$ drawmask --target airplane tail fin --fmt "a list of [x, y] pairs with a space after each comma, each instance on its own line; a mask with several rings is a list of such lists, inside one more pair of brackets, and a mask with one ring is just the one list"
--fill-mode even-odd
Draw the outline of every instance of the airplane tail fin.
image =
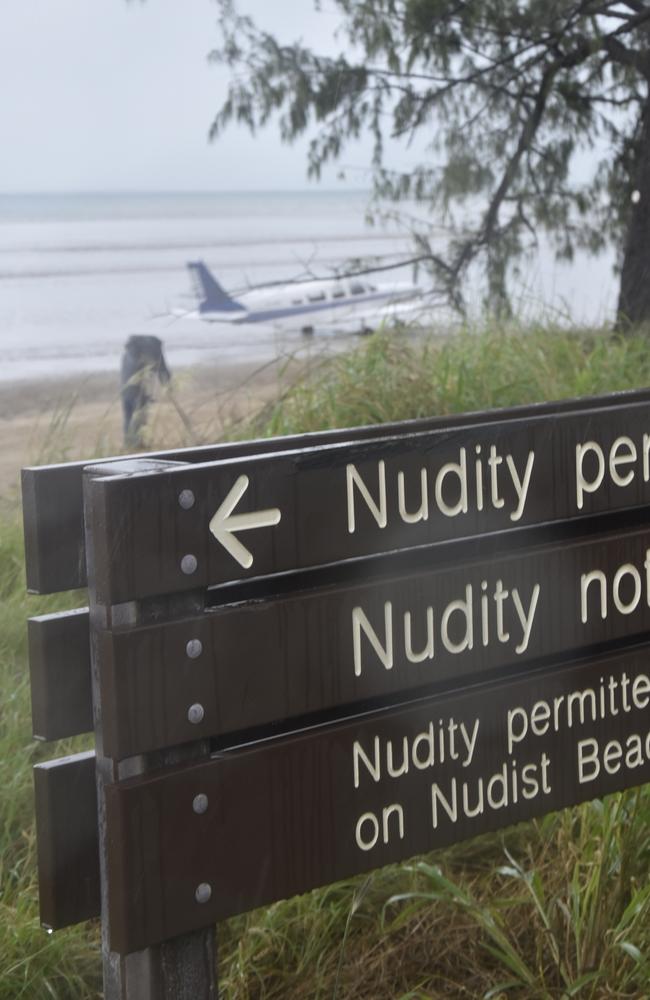
[[187, 266], [193, 280], [196, 293], [199, 300], [199, 312], [206, 312], [215, 311], [222, 312], [237, 312], [244, 311], [245, 307], [227, 294], [213, 276], [203, 261], [188, 262]]

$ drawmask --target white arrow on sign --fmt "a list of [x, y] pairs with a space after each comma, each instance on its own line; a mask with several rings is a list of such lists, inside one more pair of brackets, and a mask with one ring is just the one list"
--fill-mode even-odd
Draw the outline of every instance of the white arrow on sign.
[[231, 533], [238, 531], [276, 525], [281, 520], [281, 512], [277, 507], [254, 512], [236, 514], [232, 513], [249, 485], [249, 477], [241, 474], [210, 521], [209, 528], [213, 535], [243, 568], [250, 568], [254, 561], [252, 553]]

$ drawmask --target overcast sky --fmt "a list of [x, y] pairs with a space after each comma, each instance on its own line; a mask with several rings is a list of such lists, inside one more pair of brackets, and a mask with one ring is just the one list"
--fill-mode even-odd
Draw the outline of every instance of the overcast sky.
[[[0, 53], [0, 191], [297, 189], [307, 186], [305, 143], [283, 148], [272, 129], [253, 139], [243, 130], [233, 126], [217, 144], [207, 142], [208, 128], [225, 94], [227, 73], [207, 60], [208, 51], [219, 43], [216, 4], [211, 0], [14, 0], [3, 4]], [[315, 13], [311, 0], [241, 0], [239, 6], [288, 40], [301, 36], [308, 43], [331, 39], [339, 19], [333, 10]], [[370, 143], [362, 143], [344, 155], [343, 162], [361, 168], [370, 160]], [[369, 180], [361, 169], [348, 174], [348, 184], [368, 188]], [[335, 187], [337, 170], [332, 168], [322, 185]]]

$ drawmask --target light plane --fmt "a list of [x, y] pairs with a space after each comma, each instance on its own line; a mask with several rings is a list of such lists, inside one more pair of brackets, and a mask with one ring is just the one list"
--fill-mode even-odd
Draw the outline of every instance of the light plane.
[[384, 324], [412, 318], [416, 309], [421, 308], [422, 290], [416, 285], [406, 282], [375, 283], [363, 278], [337, 278], [272, 285], [248, 290], [234, 298], [226, 292], [202, 260], [187, 264], [193, 280], [198, 306], [190, 311], [173, 310], [175, 314], [210, 322], [241, 325], [262, 323], [284, 330], [297, 330], [309, 335], [319, 328], [352, 332], [367, 333]]

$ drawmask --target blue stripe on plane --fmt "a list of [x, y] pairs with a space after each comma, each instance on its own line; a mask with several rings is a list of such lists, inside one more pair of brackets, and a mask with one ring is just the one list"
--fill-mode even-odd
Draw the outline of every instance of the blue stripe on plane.
[[314, 303], [248, 313], [233, 319], [234, 323], [264, 322], [288, 317], [320, 312], [337, 308], [353, 306], [360, 304], [386, 299], [391, 300], [385, 304], [393, 304], [407, 299], [416, 297], [416, 293], [405, 292], [399, 293], [378, 292], [367, 295], [358, 295], [353, 298], [349, 297], [336, 300], [328, 300], [324, 302]]

